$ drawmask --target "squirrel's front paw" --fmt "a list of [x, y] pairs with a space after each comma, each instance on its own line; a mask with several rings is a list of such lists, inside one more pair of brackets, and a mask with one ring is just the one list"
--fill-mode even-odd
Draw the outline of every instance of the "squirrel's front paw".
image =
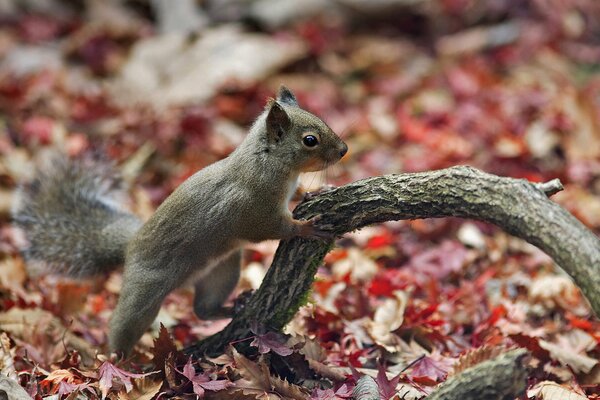
[[335, 238], [334, 233], [325, 230], [315, 225], [321, 220], [321, 216], [315, 216], [309, 220], [295, 221], [295, 222], [299, 229], [298, 236], [305, 237], [320, 238], [327, 239], [331, 239]]

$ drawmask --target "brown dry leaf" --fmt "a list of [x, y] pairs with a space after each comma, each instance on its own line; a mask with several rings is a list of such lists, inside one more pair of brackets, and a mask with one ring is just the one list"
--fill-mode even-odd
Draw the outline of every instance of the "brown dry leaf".
[[274, 391], [278, 393], [282, 398], [303, 400], [309, 395], [304, 389], [281, 379], [270, 375], [268, 367], [262, 359], [256, 364], [238, 352], [232, 346], [232, 353], [236, 364], [240, 373], [244, 379], [235, 382], [235, 387], [241, 389], [244, 394], [268, 395], [268, 393]]
[[563, 191], [556, 194], [552, 199], [560, 204], [577, 217], [581, 221], [588, 226], [597, 228], [600, 227], [600, 199], [596, 196], [580, 186], [569, 184], [571, 185], [566, 185]]
[[159, 391], [163, 384], [163, 380], [154, 380], [147, 377], [136, 379], [133, 380], [133, 389], [128, 394], [125, 389], [121, 390], [118, 395], [118, 400], [151, 400]]
[[592, 358], [586, 355], [577, 353], [576, 350], [564, 343], [555, 344], [544, 340], [539, 340], [539, 345], [550, 353], [550, 357], [560, 362], [561, 364], [570, 366], [576, 373], [589, 373], [594, 366], [598, 364], [598, 360]]
[[600, 364], [597, 364], [589, 373], [580, 377], [579, 383], [583, 385], [599, 385], [600, 383]]
[[83, 283], [72, 281], [61, 281], [57, 283], [57, 288], [56, 293], [58, 297], [57, 302], [61, 309], [61, 313], [64, 315], [72, 315], [80, 312], [85, 308], [87, 299], [91, 291], [91, 285], [88, 283]]
[[327, 355], [325, 350], [318, 341], [307, 336], [297, 335], [299, 336], [292, 336], [288, 341], [288, 346], [293, 347], [298, 343], [303, 343], [302, 347], [299, 351], [299, 353], [304, 355], [307, 360], [312, 360], [321, 361], [325, 360]]
[[13, 198], [13, 191], [11, 190], [4, 189], [0, 189], [0, 215], [8, 215], [10, 212], [12, 206]]
[[528, 295], [531, 302], [540, 302], [547, 308], [552, 309], [556, 306], [560, 306], [564, 309], [571, 309], [580, 303], [580, 294], [578, 289], [569, 277], [562, 275], [547, 275], [538, 277], [531, 282]]
[[274, 391], [278, 393], [282, 398], [286, 399], [305, 400], [309, 396], [309, 392], [305, 389], [297, 385], [295, 385], [287, 381], [274, 376], [270, 376], [270, 380]]
[[582, 91], [578, 92], [576, 88], [572, 87], [566, 87], [561, 90], [559, 98], [562, 102], [562, 108], [576, 123], [576, 127], [565, 136], [565, 147], [567, 159], [572, 160], [597, 159], [600, 155], [600, 122], [597, 117], [595, 106], [589, 95]]
[[66, 369], [56, 369], [58, 370], [51, 371], [49, 375], [42, 380], [44, 381], [57, 383], [62, 382], [73, 383], [75, 379], [75, 375], [70, 371]]
[[14, 365], [14, 359], [15, 351], [10, 345], [10, 340], [6, 332], [2, 332], [0, 335], [0, 371], [2, 371], [2, 374], [10, 378], [17, 378], [17, 374]]
[[384, 301], [382, 305], [376, 309], [373, 321], [366, 321], [366, 330], [375, 342], [390, 352], [398, 352], [400, 344], [398, 336], [392, 333], [402, 325], [405, 309], [408, 302], [409, 296], [407, 292], [398, 290], [393, 292], [395, 298], [389, 298]]
[[25, 264], [21, 258], [17, 257], [8, 257], [0, 262], [0, 285], [4, 287], [12, 290], [19, 294], [23, 291], [23, 285], [27, 278], [27, 273]]
[[238, 352], [235, 348], [231, 347], [233, 356], [235, 363], [238, 368], [240, 373], [244, 379], [235, 382], [235, 386], [244, 390], [245, 394], [247, 387], [261, 391], [268, 391], [271, 389], [269, 369], [263, 362], [258, 364], [253, 362]]
[[459, 374], [465, 370], [485, 361], [495, 358], [508, 350], [504, 347], [498, 346], [487, 346], [485, 345], [461, 355], [454, 367], [448, 375], [450, 377]]
[[0, 313], [0, 326], [14, 337], [19, 338], [27, 343], [31, 339], [25, 336], [30, 333], [32, 328], [40, 324], [45, 324], [44, 333], [52, 335], [53, 333], [57, 337], [62, 337], [66, 345], [71, 347], [79, 352], [86, 364], [90, 363], [95, 357], [96, 349], [87, 342], [72, 333], [62, 324], [60, 320], [47, 311], [39, 309], [21, 309], [15, 307], [6, 312]]
[[560, 385], [551, 381], [544, 381], [539, 383], [527, 392], [528, 398], [542, 399], [547, 400], [587, 400], [587, 396], [577, 393], [571, 389]]

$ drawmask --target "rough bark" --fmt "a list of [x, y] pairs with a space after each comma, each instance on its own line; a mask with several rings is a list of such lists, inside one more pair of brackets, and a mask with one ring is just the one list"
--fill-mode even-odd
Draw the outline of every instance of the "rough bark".
[[523, 349], [516, 349], [503, 354], [493, 359], [480, 363], [445, 381], [429, 396], [426, 400], [458, 399], [463, 400], [477, 400], [482, 399], [493, 400], [514, 399], [525, 394], [527, 373], [527, 369], [523, 367], [523, 359], [528, 353]]
[[[365, 226], [392, 220], [445, 217], [452, 216], [491, 222], [506, 231], [529, 242], [546, 252], [572, 277], [589, 301], [596, 315], [600, 315], [600, 240], [580, 222], [564, 209], [546, 197], [562, 189], [558, 180], [540, 184], [534, 184], [524, 180], [494, 176], [465, 166], [430, 172], [375, 177], [355, 182], [319, 195], [299, 205], [294, 212], [296, 218], [308, 219], [317, 215], [321, 216], [320, 226], [338, 236]], [[261, 286], [225, 329], [189, 348], [189, 352], [197, 356], [207, 353], [220, 353], [230, 342], [250, 337], [249, 327], [251, 322], [277, 330], [282, 329], [306, 300], [317, 269], [334, 241], [295, 238], [280, 243], [273, 262]]]

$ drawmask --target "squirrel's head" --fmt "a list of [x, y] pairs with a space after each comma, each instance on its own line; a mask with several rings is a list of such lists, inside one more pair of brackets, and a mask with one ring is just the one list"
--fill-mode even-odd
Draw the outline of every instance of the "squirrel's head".
[[268, 147], [268, 151], [281, 157], [295, 169], [302, 172], [317, 171], [324, 169], [328, 166], [337, 162], [346, 154], [348, 147], [322, 120], [309, 112], [300, 108], [293, 93], [282, 85], [276, 99], [270, 101], [267, 105], [265, 122]]

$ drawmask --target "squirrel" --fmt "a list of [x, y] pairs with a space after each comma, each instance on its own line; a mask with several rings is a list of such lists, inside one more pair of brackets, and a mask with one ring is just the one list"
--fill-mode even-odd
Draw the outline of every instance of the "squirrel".
[[294, 220], [287, 204], [297, 189], [299, 173], [321, 170], [338, 161], [346, 154], [348, 147], [321, 119], [300, 107], [293, 93], [282, 85], [275, 100], [270, 99], [261, 115], [257, 118], [243, 142], [227, 157], [198, 171], [176, 188], [145, 223], [122, 206], [119, 199], [123, 193], [123, 184], [110, 167], [79, 160], [61, 160], [38, 172], [32, 182], [21, 186], [13, 212], [13, 220], [24, 232], [28, 243], [22, 252], [28, 264], [41, 263], [51, 266], [54, 271], [74, 277], [87, 277], [97, 275], [123, 265], [123, 283], [119, 299], [110, 321], [109, 349], [126, 356], [155, 318], [166, 295], [188, 281], [194, 282], [193, 310], [200, 319], [216, 319], [232, 316], [232, 308], [222, 306], [239, 281], [242, 250], [244, 244], [272, 239], [288, 239], [296, 236], [330, 238], [332, 234], [317, 227], [318, 217], [307, 220]]

